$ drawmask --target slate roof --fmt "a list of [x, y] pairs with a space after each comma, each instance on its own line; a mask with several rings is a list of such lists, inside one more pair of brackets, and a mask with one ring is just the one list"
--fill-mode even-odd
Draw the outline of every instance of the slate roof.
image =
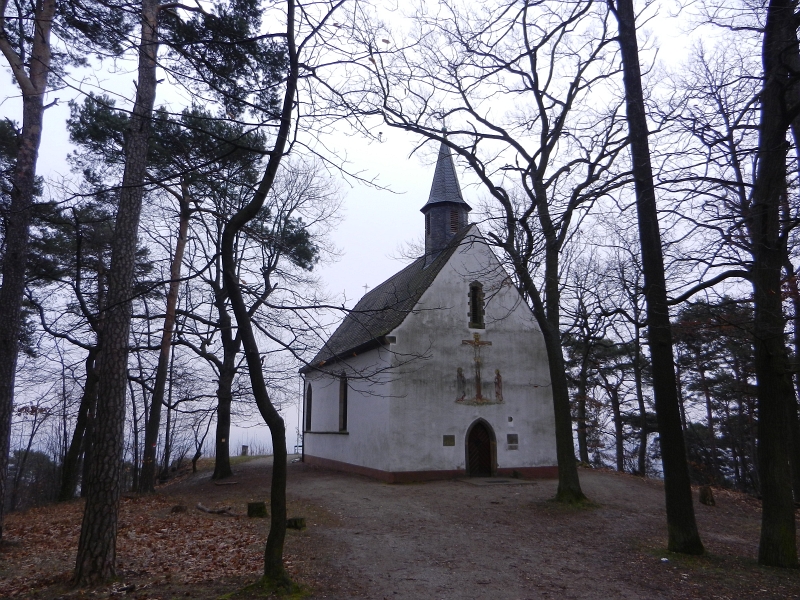
[[462, 228], [429, 266], [425, 269], [425, 257], [418, 258], [411, 264], [364, 295], [309, 364], [301, 369], [301, 373], [306, 373], [329, 362], [343, 359], [385, 344], [383, 337], [399, 326], [413, 310], [422, 295], [459, 246], [472, 225]]
[[443, 142], [440, 147], [432, 185], [428, 201], [421, 210], [425, 212], [426, 208], [434, 204], [449, 202], [462, 204], [466, 205], [468, 211], [472, 209], [464, 200], [461, 191], [453, 161], [452, 155], [449, 147]]

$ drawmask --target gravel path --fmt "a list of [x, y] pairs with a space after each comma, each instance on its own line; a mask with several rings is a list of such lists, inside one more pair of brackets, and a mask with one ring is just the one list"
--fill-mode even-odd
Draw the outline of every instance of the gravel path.
[[756, 500], [718, 490], [716, 508], [697, 504], [698, 523], [709, 555], [699, 558], [667, 554], [663, 490], [662, 483], [610, 472], [581, 470], [582, 487], [594, 505], [587, 508], [562, 507], [550, 501], [556, 490], [557, 481], [461, 480], [390, 486], [361, 476], [342, 474], [297, 463], [290, 466], [289, 497], [305, 504], [320, 506], [334, 515], [336, 524], [310, 526], [311, 545], [323, 559], [326, 570], [351, 583], [349, 589], [319, 590], [315, 597], [422, 598], [452, 599], [517, 598], [800, 598], [800, 573], [759, 568], [754, 562], [759, 536], [759, 513]]
[[[644, 591], [649, 598], [667, 598], [657, 586], [630, 579], [636, 574], [638, 557], [620, 549], [628, 546], [597, 513], [654, 527], [657, 516], [605, 504], [618, 493], [629, 493], [629, 481], [618, 487], [616, 478], [584, 474], [583, 483], [589, 496], [604, 504], [604, 508], [564, 509], [546, 502], [555, 495], [555, 482], [471, 484], [467, 481], [449, 481], [410, 485], [384, 485], [360, 478], [319, 472], [316, 477], [304, 479], [295, 494], [323, 505], [341, 518], [343, 525], [323, 532], [326, 538], [347, 548], [344, 554], [330, 558], [333, 568], [355, 570], [367, 584], [369, 598], [440, 598], [641, 598]], [[660, 490], [641, 483], [636, 492], [648, 504], [657, 503]], [[619, 578], [620, 566], [624, 568], [630, 575]]]

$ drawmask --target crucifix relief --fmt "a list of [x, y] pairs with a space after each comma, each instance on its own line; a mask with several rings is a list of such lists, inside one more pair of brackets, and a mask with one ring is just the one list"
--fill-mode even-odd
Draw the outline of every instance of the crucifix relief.
[[479, 402], [483, 401], [482, 393], [481, 370], [481, 347], [493, 345], [491, 341], [481, 341], [479, 333], [473, 333], [473, 340], [462, 340], [462, 345], [468, 345], [473, 346], [475, 371], [475, 400]]

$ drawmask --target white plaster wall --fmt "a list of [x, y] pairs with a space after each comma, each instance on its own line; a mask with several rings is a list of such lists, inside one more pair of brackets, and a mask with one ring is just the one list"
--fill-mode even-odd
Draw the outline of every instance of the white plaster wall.
[[[334, 363], [330, 366], [331, 375], [321, 372], [308, 373], [305, 381], [313, 386], [312, 399], [312, 431], [304, 436], [305, 454], [382, 470], [389, 470], [388, 443], [389, 433], [390, 375], [385, 371], [391, 364], [390, 353], [384, 349], [376, 349], [344, 362]], [[330, 433], [339, 431], [339, 374], [344, 370], [348, 376], [348, 434]]]
[[[483, 418], [492, 426], [497, 440], [497, 467], [556, 466], [554, 420], [547, 359], [543, 339], [530, 310], [523, 302], [488, 246], [477, 236], [472, 243], [463, 243], [421, 298], [416, 310], [393, 332], [398, 342], [391, 347], [398, 355], [427, 357], [399, 369], [403, 374], [393, 382], [390, 409], [392, 425], [390, 471], [400, 471], [464, 469], [466, 461], [465, 447], [467, 430], [476, 419]], [[474, 356], [472, 346], [462, 345], [462, 340], [472, 340], [474, 332], [493, 344], [481, 350], [484, 397], [494, 395], [494, 372], [501, 369], [504, 403], [474, 406], [457, 403], [456, 369], [461, 367], [468, 382], [474, 381]], [[468, 315], [469, 283], [475, 279], [483, 283], [486, 300], [485, 329], [470, 329]], [[507, 450], [507, 433], [519, 434], [519, 450]], [[456, 435], [455, 447], [443, 447], [444, 434]], [[468, 395], [474, 395], [474, 386], [468, 384]]]

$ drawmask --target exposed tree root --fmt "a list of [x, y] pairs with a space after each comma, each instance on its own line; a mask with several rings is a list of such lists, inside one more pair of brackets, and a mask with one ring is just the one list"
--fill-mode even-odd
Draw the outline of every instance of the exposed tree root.
[[231, 600], [257, 598], [282, 598], [288, 600], [300, 600], [310, 595], [310, 591], [303, 586], [294, 583], [287, 575], [277, 578], [269, 578], [265, 576], [253, 583], [222, 597], [220, 600]]

